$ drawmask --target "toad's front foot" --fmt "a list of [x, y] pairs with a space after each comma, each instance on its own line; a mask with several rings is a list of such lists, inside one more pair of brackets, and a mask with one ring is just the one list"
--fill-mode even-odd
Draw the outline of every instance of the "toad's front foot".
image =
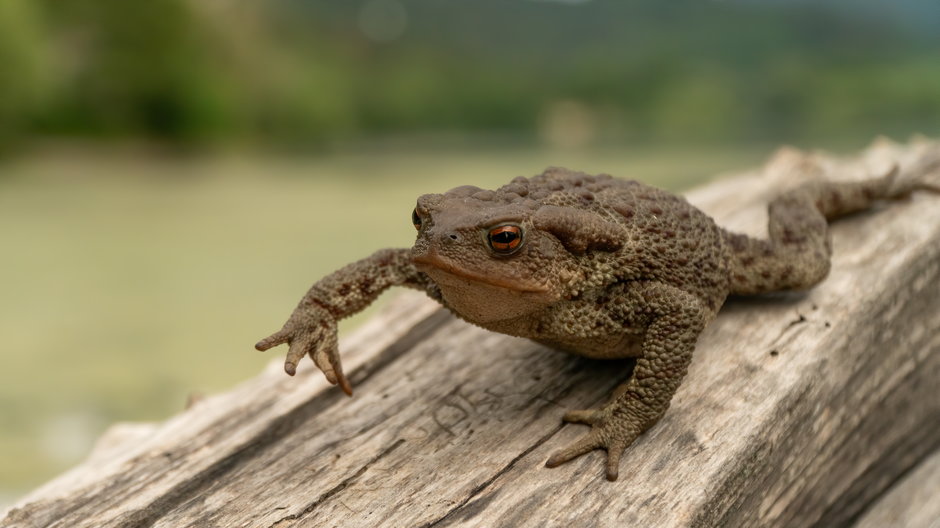
[[338, 384], [346, 394], [352, 395], [351, 385], [343, 373], [338, 350], [337, 328], [335, 318], [323, 307], [313, 303], [302, 303], [281, 330], [255, 344], [256, 349], [263, 351], [283, 343], [289, 343], [289, 349], [285, 362], [285, 371], [290, 375], [294, 376], [298, 362], [306, 355], [309, 355], [321, 370], [331, 384]]
[[546, 462], [546, 466], [552, 468], [596, 449], [605, 449], [607, 453], [607, 465], [606, 476], [608, 480], [613, 481], [618, 478], [620, 460], [623, 452], [642, 432], [642, 428], [636, 425], [636, 421], [626, 416], [615, 414], [610, 406], [600, 410], [576, 410], [570, 411], [564, 415], [563, 421], [571, 423], [582, 423], [592, 426], [591, 431], [576, 442], [552, 454]]

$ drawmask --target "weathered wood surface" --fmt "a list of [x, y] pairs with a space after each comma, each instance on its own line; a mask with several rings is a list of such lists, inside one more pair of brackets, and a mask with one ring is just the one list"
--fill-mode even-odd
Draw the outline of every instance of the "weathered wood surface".
[[[617, 526], [848, 526], [894, 482], [940, 446], [940, 196], [922, 193], [840, 221], [834, 227], [834, 267], [828, 280], [808, 293], [732, 300], [702, 336], [690, 370], [665, 418], [625, 453], [618, 482], [603, 479], [603, 452], [595, 452], [553, 470], [542, 467], [550, 452], [576, 439], [586, 428], [559, 422], [565, 409], [597, 406], [628, 373], [629, 362], [594, 361], [570, 356], [527, 341], [490, 333], [460, 322], [416, 294], [404, 295], [341, 344], [356, 395], [349, 400], [307, 362], [295, 379], [282, 374], [280, 357], [258, 376], [227, 393], [208, 398], [159, 426], [116, 429], [86, 463], [30, 494], [2, 517], [2, 527], [102, 527]], [[783, 150], [763, 170], [718, 182], [689, 194], [690, 199], [728, 226], [758, 235], [764, 230], [766, 200], [795, 179], [820, 172], [851, 179], [901, 164], [902, 173], [938, 168], [940, 145], [919, 142], [904, 148], [881, 141], [853, 164]]]
[[862, 516], [855, 528], [879, 528], [892, 527], [915, 528], [940, 528], [940, 450], [938, 450], [897, 483]]

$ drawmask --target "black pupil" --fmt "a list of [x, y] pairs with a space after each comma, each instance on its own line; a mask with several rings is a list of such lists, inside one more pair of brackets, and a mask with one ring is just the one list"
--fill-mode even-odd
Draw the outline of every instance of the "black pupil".
[[415, 226], [419, 226], [421, 224], [421, 220], [419, 216], [418, 215], [416, 210], [415, 209], [412, 213], [412, 219], [413, 223]]
[[491, 237], [492, 241], [496, 243], [504, 244], [508, 244], [517, 239], [519, 234], [511, 231], [502, 231], [497, 233]]

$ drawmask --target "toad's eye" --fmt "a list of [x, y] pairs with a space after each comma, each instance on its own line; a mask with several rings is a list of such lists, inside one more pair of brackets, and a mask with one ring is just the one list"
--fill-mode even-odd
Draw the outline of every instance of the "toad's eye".
[[420, 230], [422, 222], [420, 217], [418, 213], [416, 208], [412, 213], [412, 220], [414, 227], [418, 230]]
[[521, 227], [514, 225], [504, 225], [493, 228], [489, 231], [487, 237], [489, 244], [494, 251], [501, 254], [509, 254], [520, 248], [522, 243], [522, 231]]

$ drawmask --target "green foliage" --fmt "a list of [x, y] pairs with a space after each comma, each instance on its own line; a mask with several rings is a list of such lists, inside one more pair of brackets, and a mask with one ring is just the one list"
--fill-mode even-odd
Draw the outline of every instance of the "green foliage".
[[233, 111], [228, 97], [226, 72], [213, 61], [211, 41], [202, 34], [201, 24], [185, 0], [149, 0], [145, 2], [126, 2], [122, 0], [98, 0], [64, 5], [56, 0], [47, 0], [53, 34], [57, 36], [55, 52], [59, 68], [52, 72], [58, 82], [57, 100], [43, 116], [43, 125], [46, 131], [113, 136], [128, 135], [150, 135], [173, 139], [191, 140], [223, 132], [227, 115]]
[[43, 77], [46, 58], [43, 47], [43, 27], [39, 19], [39, 14], [30, 0], [5, 0], [0, 3], [0, 150], [23, 137], [30, 129], [30, 120], [43, 100], [48, 80]]
[[869, 136], [881, 132], [940, 132], [940, 91], [935, 59], [940, 48], [940, 31], [926, 23], [911, 0], [857, 10], [844, 1], [825, 6], [801, 2], [758, 3], [741, 0], [709, 4], [696, 0], [564, 3], [516, 0], [397, 0], [407, 19], [403, 31], [389, 40], [371, 40], [359, 19], [367, 0], [276, 0], [269, 2], [158, 0], [131, 3], [124, 0], [4, 0], [0, 12], [0, 145], [36, 135], [147, 137], [184, 143], [244, 139], [275, 143], [308, 144], [378, 134], [439, 131], [504, 132], [534, 136], [558, 101], [575, 101], [589, 112], [599, 140], [724, 141], [796, 141], [818, 137]]

